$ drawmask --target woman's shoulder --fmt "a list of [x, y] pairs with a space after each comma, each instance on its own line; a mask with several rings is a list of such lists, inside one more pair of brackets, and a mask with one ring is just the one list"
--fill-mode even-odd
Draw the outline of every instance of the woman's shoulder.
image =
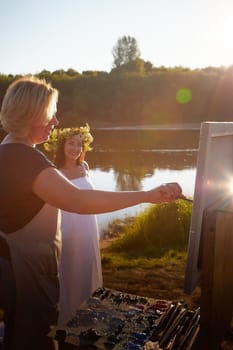
[[[19, 143], [8, 143], [0, 145], [0, 160], [2, 164], [7, 164], [6, 169], [12, 168], [16, 169], [18, 173], [23, 174], [21, 176], [34, 177], [43, 170], [49, 167], [54, 167], [53, 163], [40, 151], [35, 148]], [[18, 171], [20, 168], [20, 172]]]
[[9, 159], [12, 157], [16, 160], [24, 160], [39, 158], [43, 157], [38, 150], [25, 144], [19, 143], [4, 143], [6, 144], [1, 144], [0, 150], [1, 154]]

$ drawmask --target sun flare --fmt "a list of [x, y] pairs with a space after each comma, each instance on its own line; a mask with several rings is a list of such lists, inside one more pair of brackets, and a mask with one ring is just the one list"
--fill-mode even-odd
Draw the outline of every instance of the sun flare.
[[228, 189], [229, 193], [232, 194], [233, 194], [233, 177], [229, 180]]

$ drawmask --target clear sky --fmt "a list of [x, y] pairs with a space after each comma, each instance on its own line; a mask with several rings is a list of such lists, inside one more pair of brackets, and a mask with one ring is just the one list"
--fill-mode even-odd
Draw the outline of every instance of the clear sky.
[[51, 71], [72, 68], [81, 73], [85, 70], [99, 70], [109, 72], [112, 67], [113, 59], [112, 50], [118, 39], [125, 35], [133, 36], [137, 41], [142, 60], [149, 61], [155, 66], [164, 66], [168, 67], [181, 66], [193, 69], [211, 66], [228, 66], [233, 64], [233, 0], [0, 0], [0, 73], [7, 74], [19, 74], [38, 73], [44, 69]]

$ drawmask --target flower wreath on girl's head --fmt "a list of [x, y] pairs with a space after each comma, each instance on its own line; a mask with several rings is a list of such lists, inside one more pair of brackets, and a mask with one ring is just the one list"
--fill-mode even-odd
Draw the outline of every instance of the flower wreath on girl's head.
[[55, 155], [59, 146], [59, 144], [63, 142], [64, 140], [69, 138], [73, 136], [77, 136], [80, 140], [82, 143], [84, 153], [85, 152], [93, 150], [90, 146], [90, 145], [93, 141], [93, 137], [90, 132], [90, 127], [86, 122], [85, 126], [78, 127], [64, 128], [58, 128], [60, 129], [55, 128], [52, 132], [48, 141], [43, 144], [44, 149], [55, 157]]

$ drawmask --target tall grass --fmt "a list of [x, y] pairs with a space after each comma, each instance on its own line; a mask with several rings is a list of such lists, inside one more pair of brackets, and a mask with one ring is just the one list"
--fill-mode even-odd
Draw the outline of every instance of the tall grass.
[[160, 205], [152, 205], [139, 214], [132, 223], [124, 226], [123, 231], [119, 238], [115, 240], [107, 250], [110, 254], [119, 253], [128, 257], [137, 258], [141, 257], [152, 258], [158, 258], [165, 255], [172, 251], [179, 252], [183, 252], [187, 250], [189, 230], [192, 208], [192, 203], [181, 200], [177, 200], [176, 202], [159, 204]]

